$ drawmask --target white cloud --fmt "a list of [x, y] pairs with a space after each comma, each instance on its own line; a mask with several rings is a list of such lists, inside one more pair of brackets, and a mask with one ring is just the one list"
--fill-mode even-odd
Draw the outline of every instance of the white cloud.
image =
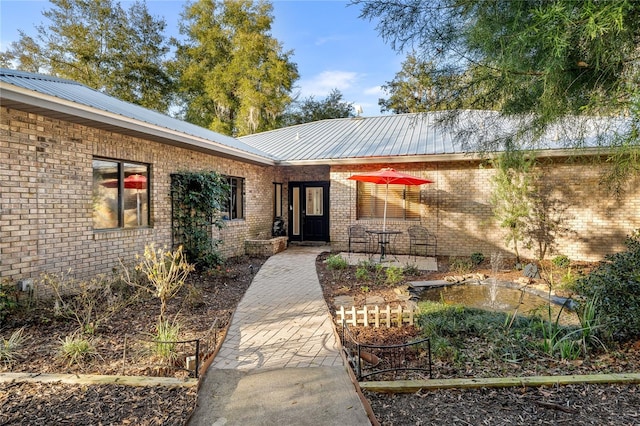
[[375, 87], [371, 87], [364, 90], [364, 94], [367, 95], [383, 97], [385, 94], [381, 86], [373, 86]]
[[308, 80], [302, 80], [299, 82], [301, 95], [304, 97], [314, 96], [315, 97], [325, 97], [335, 88], [344, 93], [346, 91], [353, 87], [353, 85], [359, 80], [359, 74], [355, 72], [343, 71], [324, 71]]

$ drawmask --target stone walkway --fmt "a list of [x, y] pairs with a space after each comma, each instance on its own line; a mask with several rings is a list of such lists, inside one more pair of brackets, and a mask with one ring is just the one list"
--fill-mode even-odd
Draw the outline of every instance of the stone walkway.
[[286, 424], [309, 425], [369, 425], [370, 421], [340, 355], [340, 348], [316, 273], [315, 258], [323, 251], [327, 251], [329, 247], [292, 247], [270, 258], [259, 271], [237, 308], [223, 345], [205, 375], [198, 396], [198, 404], [189, 425], [263, 425]]

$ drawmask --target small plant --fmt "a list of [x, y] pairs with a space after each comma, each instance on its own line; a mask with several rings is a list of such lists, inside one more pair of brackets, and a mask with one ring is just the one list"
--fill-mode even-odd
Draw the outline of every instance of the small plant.
[[7, 339], [2, 339], [0, 342], [0, 361], [1, 361], [7, 364], [10, 364], [15, 361], [16, 357], [16, 353], [19, 349], [23, 343], [25, 339], [23, 335], [24, 327], [14, 331], [11, 336]]
[[344, 271], [348, 266], [348, 261], [338, 254], [334, 254], [329, 256], [325, 261], [327, 268], [332, 271], [333, 276], [335, 280], [339, 280], [344, 272]]
[[9, 280], [3, 280], [0, 285], [0, 321], [4, 320], [7, 315], [17, 306], [16, 300], [14, 295], [15, 293], [15, 283]]
[[366, 286], [361, 286], [360, 288], [361, 292], [366, 293], [368, 293], [370, 291], [370, 287], [365, 285]]
[[362, 281], [366, 281], [370, 279], [370, 277], [369, 270], [367, 266], [362, 264], [357, 267], [355, 275], [357, 280]]
[[418, 276], [422, 273], [421, 272], [415, 264], [406, 264], [404, 267], [403, 272], [405, 276]]
[[153, 243], [145, 246], [144, 259], [138, 264], [137, 269], [145, 274], [150, 284], [150, 287], [142, 287], [159, 299], [161, 304], [159, 319], [160, 323], [164, 320], [168, 301], [175, 297], [184, 284], [189, 273], [194, 270], [194, 266], [188, 263], [182, 251], [182, 245], [172, 252], [165, 249], [156, 249]]
[[570, 259], [565, 255], [558, 255], [551, 260], [552, 265], [558, 268], [568, 268], [570, 265]]
[[195, 308], [204, 305], [204, 301], [203, 290], [199, 288], [192, 284], [187, 286], [187, 293], [184, 300], [185, 305], [191, 308]]
[[471, 254], [470, 258], [473, 265], [477, 267], [478, 266], [485, 260], [485, 256], [480, 252], [475, 252]]
[[167, 320], [163, 320], [158, 323], [156, 330], [156, 333], [153, 337], [153, 341], [152, 352], [163, 362], [172, 365], [174, 364], [178, 357], [177, 348], [177, 342], [179, 337], [180, 327], [179, 323], [176, 321], [170, 322]]
[[129, 288], [123, 288], [121, 282], [115, 278], [110, 280], [102, 276], [98, 276], [88, 281], [80, 281], [70, 278], [64, 274], [44, 274], [41, 278], [41, 286], [52, 290], [54, 296], [54, 311], [55, 315], [62, 318], [74, 320], [78, 325], [79, 331], [86, 334], [94, 334], [99, 327], [112, 318], [125, 307], [136, 299], [135, 294], [128, 292]]
[[395, 285], [403, 281], [404, 279], [403, 268], [396, 266], [391, 266], [386, 269], [386, 283], [390, 285]]
[[335, 255], [331, 255], [326, 259], [325, 263], [327, 264], [328, 269], [335, 270], [339, 270], [344, 269], [348, 267], [348, 263], [342, 256], [338, 254], [333, 254]]
[[62, 359], [66, 360], [68, 366], [75, 364], [80, 364], [88, 359], [97, 355], [95, 348], [91, 340], [82, 336], [80, 333], [76, 333], [67, 336], [63, 339], [61, 339], [61, 345], [59, 355]]
[[454, 257], [450, 258], [449, 269], [453, 272], [460, 275], [467, 274], [473, 271], [474, 265], [470, 258]]

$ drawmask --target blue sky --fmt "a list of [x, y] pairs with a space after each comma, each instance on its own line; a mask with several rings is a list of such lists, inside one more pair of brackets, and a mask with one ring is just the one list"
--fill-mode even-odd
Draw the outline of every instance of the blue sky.
[[[312, 96], [319, 100], [327, 96], [334, 87], [343, 93], [343, 100], [362, 106], [365, 116], [381, 115], [377, 101], [383, 94], [380, 90], [380, 86], [391, 80], [400, 69], [404, 55], [398, 55], [379, 37], [375, 29], [375, 23], [358, 18], [360, 11], [356, 6], [348, 6], [348, 1], [336, 0], [313, 1], [299, 0], [274, 0], [272, 35], [281, 42], [285, 50], [294, 50], [292, 61], [297, 63], [300, 76], [296, 87], [302, 99]], [[18, 40], [18, 29], [35, 35], [35, 26], [45, 22], [41, 12], [51, 7], [47, 0], [0, 0], [0, 49], [4, 51], [9, 43]], [[146, 0], [151, 15], [164, 17], [167, 22], [167, 35], [178, 36], [177, 23], [185, 2], [172, 0]], [[128, 8], [132, 2], [120, 0], [123, 7]]]

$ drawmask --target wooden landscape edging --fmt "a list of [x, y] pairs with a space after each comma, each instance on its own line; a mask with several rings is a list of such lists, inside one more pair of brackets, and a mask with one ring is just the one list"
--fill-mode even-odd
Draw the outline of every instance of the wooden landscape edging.
[[575, 375], [559, 376], [541, 376], [519, 377], [491, 378], [459, 379], [402, 380], [394, 381], [366, 381], [358, 383], [363, 390], [375, 392], [406, 393], [412, 393], [422, 390], [451, 389], [453, 388], [468, 389], [491, 387], [506, 387], [527, 386], [531, 387], [576, 384], [640, 384], [640, 373], [622, 373], [618, 374]]
[[66, 374], [50, 374], [28, 373], [0, 373], [0, 383], [56, 383], [73, 384], [96, 385], [114, 384], [132, 386], [155, 386], [178, 387], [190, 387], [198, 385], [198, 379], [182, 379], [166, 377], [140, 376], [124, 376], [102, 375]]

